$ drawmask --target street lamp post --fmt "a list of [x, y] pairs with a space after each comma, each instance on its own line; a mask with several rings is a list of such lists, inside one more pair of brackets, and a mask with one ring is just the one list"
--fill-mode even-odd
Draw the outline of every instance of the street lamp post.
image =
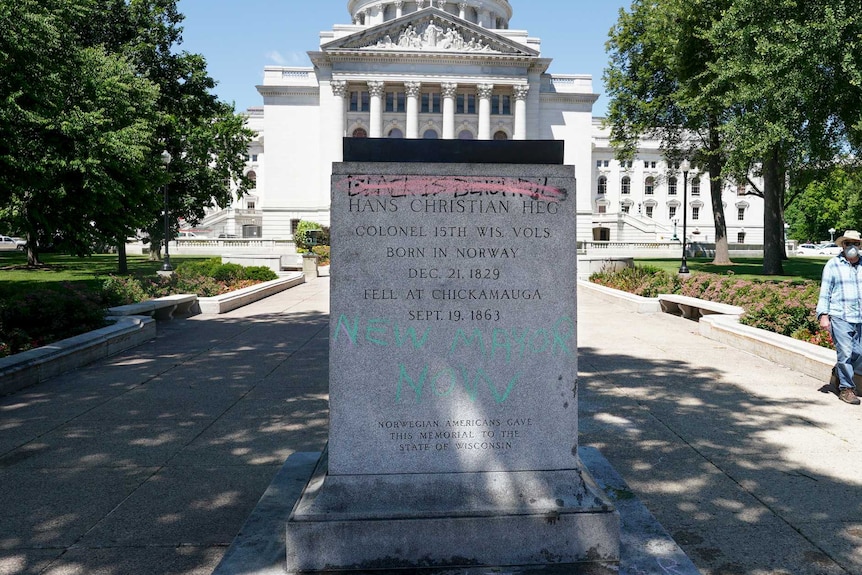
[[683, 227], [682, 250], [682, 254], [681, 265], [678, 272], [680, 274], [689, 274], [689, 269], [687, 266], [686, 256], [687, 238], [687, 213], [688, 209], [687, 200], [687, 193], [688, 173], [690, 169], [690, 164], [688, 160], [683, 160], [680, 167], [683, 173], [683, 189], [684, 193], [683, 208]]
[[831, 228], [827, 231], [830, 233], [830, 243], [834, 242], [834, 233], [837, 231], [833, 228]]
[[678, 220], [679, 219], [675, 218], [672, 220], [673, 226], [674, 224], [673, 237], [670, 239], [673, 241], [679, 241], [679, 239], [677, 235], [677, 228]]
[[[170, 260], [169, 249], [170, 234], [169, 213], [169, 195], [168, 184], [165, 183], [163, 193], [164, 191], [164, 240], [165, 252], [162, 271], [167, 272], [172, 272], [173, 270]], [[167, 171], [172, 158], [171, 154], [166, 150], [161, 153], [161, 159]]]

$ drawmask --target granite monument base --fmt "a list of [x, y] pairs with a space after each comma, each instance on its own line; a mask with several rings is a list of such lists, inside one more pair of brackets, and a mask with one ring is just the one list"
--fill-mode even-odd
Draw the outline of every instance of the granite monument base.
[[324, 451], [286, 526], [287, 571], [291, 573], [371, 573], [375, 571], [421, 573], [465, 572], [472, 568], [509, 568], [521, 573], [617, 573], [620, 554], [620, 519], [611, 501], [597, 487], [585, 469], [542, 471], [331, 476], [327, 472], [327, 455]]

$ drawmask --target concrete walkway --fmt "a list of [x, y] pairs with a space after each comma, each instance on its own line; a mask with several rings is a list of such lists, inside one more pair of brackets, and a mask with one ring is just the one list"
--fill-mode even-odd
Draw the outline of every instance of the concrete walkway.
[[[289, 454], [322, 450], [327, 436], [328, 279], [321, 278], [221, 316], [199, 316], [160, 324], [157, 340], [0, 400], [0, 574], [209, 575]], [[819, 392], [823, 383], [699, 336], [695, 324], [672, 315], [636, 315], [581, 290], [579, 305], [581, 446], [596, 446], [705, 575], [862, 575], [862, 407], [842, 404], [832, 395]]]

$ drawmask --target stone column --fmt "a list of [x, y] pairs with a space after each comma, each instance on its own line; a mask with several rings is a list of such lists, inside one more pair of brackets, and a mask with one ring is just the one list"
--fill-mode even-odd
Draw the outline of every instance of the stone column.
[[421, 89], [421, 82], [406, 82], [405, 87], [407, 100], [406, 105], [406, 131], [405, 136], [409, 139], [415, 139], [419, 137], [419, 100]]
[[459, 9], [459, 17], [462, 19], [466, 19], [466, 10], [468, 6], [467, 2], [466, 2], [461, 1], [458, 5]]
[[424, 9], [425, 0], [416, 0], [418, 10], [420, 10]]
[[480, 84], [478, 87], [479, 108], [478, 135], [478, 140], [491, 140], [491, 101], [490, 101], [494, 86], [493, 84]]
[[515, 107], [515, 126], [513, 140], [526, 140], [527, 123], [526, 112], [527, 108], [526, 103], [527, 96], [529, 92], [529, 85], [518, 85], [514, 87]]
[[380, 81], [369, 81], [367, 84], [369, 89], [370, 99], [370, 124], [369, 137], [374, 138], [378, 138], [382, 137], [383, 112], [383, 102], [384, 82]]
[[442, 83], [443, 110], [443, 139], [455, 139], [455, 101], [458, 83]]
[[333, 118], [333, 128], [339, 143], [345, 134], [346, 111], [345, 100], [347, 93], [347, 82], [343, 80], [333, 80], [330, 83], [335, 99]]
[[403, 13], [403, 8], [404, 0], [395, 0], [394, 4], [395, 6], [396, 12], [396, 16], [394, 17], [398, 18], [402, 17]]

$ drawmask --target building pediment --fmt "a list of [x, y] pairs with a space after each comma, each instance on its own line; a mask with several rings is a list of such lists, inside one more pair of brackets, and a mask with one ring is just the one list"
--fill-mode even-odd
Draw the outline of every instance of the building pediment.
[[539, 52], [491, 31], [434, 7], [429, 7], [333, 41], [320, 47], [326, 53], [368, 51], [398, 52], [473, 53], [522, 57], [539, 57]]

